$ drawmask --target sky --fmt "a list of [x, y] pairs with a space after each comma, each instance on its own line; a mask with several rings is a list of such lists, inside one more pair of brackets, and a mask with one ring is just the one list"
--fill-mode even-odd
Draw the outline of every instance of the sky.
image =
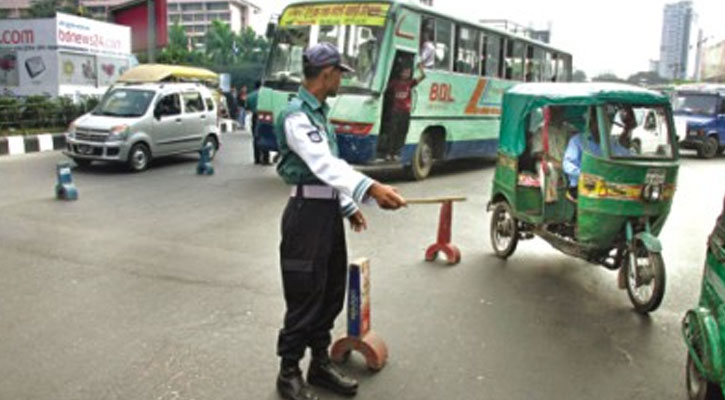
[[[551, 44], [569, 52], [573, 55], [575, 69], [582, 69], [590, 78], [603, 73], [612, 73], [625, 78], [636, 72], [649, 70], [649, 60], [658, 59], [662, 27], [664, 5], [676, 1], [658, 0], [608, 0], [604, 1], [580, 0], [510, 0], [481, 2], [468, 0], [433, 0], [435, 8], [444, 12], [469, 19], [507, 19], [522, 25], [542, 29], [551, 24]], [[695, 43], [698, 29], [702, 29], [708, 45], [725, 39], [725, 0], [692, 0], [697, 18], [694, 31], [691, 35], [691, 43]], [[254, 27], [262, 34], [272, 12], [278, 15], [291, 0], [257, 0], [256, 4], [263, 7], [262, 13], [254, 17]], [[478, 10], [475, 15], [470, 11], [473, 3]], [[694, 64], [694, 52], [690, 53], [690, 64]]]

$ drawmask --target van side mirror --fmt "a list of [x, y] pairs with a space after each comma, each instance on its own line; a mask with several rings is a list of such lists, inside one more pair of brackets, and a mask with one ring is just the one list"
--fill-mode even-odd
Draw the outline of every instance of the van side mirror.
[[265, 35], [268, 40], [272, 40], [274, 38], [276, 31], [276, 24], [273, 22], [269, 22], [267, 26], [266, 33]]

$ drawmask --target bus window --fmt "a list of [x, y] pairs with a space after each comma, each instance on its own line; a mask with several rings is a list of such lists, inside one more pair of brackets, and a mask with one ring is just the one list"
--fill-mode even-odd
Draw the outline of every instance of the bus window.
[[267, 73], [268, 79], [273, 80], [285, 80], [289, 79], [301, 81], [302, 77], [302, 55], [304, 50], [310, 43], [311, 26], [302, 26], [280, 30], [276, 45], [271, 52], [271, 58]]
[[557, 72], [557, 81], [562, 82], [566, 82], [571, 80], [572, 72], [572, 63], [571, 56], [565, 54], [561, 54], [559, 58]]
[[502, 39], [499, 35], [488, 33], [482, 33], [482, 40], [483, 45], [482, 56], [482, 62], [483, 64], [481, 74], [490, 77], [501, 77], [500, 71], [501, 61]]
[[421, 41], [420, 56], [421, 62], [424, 68], [435, 68], [435, 63], [436, 48], [435, 43], [435, 19], [428, 17], [423, 17], [421, 27]]
[[542, 81], [542, 70], [544, 62], [544, 50], [540, 48], [533, 46], [529, 45], [527, 48], [526, 67], [526, 71], [525, 76], [527, 82], [537, 82]]
[[525, 45], [521, 42], [513, 39], [508, 41], [507, 46], [507, 51], [505, 63], [505, 79], [514, 80], [523, 80], [524, 76], [524, 61]]
[[555, 65], [553, 64], [552, 53], [549, 51], [545, 51], [543, 69], [543, 74], [542, 81], [552, 81], [555, 76]]
[[456, 51], [457, 51], [455, 66], [455, 71], [458, 72], [472, 74], [479, 74], [479, 37], [476, 31], [470, 28], [464, 27], [459, 27], [458, 30]]
[[437, 20], [435, 26], [435, 45], [436, 49], [435, 54], [435, 68], [442, 70], [450, 70], [451, 66], [451, 54], [452, 32], [452, 23], [447, 21]]

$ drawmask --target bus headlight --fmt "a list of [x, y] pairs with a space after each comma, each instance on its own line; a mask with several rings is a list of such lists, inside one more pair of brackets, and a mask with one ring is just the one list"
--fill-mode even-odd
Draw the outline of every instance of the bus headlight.
[[643, 189], [642, 196], [643, 200], [650, 202], [656, 202], [662, 199], [663, 191], [663, 185], [657, 184], [646, 184]]

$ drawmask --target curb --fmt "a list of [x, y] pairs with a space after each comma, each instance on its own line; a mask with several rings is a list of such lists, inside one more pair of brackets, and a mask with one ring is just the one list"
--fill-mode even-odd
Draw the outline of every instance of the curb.
[[21, 135], [0, 137], [0, 156], [26, 154], [26, 153], [37, 152], [51, 151], [63, 149], [66, 146], [65, 133], [59, 133], [49, 134], [27, 135]]

